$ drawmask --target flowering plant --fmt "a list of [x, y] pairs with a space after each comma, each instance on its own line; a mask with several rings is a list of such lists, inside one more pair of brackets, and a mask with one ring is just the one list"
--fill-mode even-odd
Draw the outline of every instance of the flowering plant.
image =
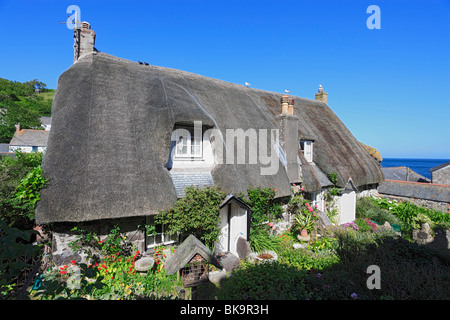
[[354, 223], [356, 222], [350, 221], [352, 222], [348, 222], [343, 225], [346, 228], [351, 228], [355, 230], [359, 230], [359, 227]]
[[288, 211], [295, 215], [296, 225], [295, 223], [294, 228], [301, 230], [306, 230], [309, 232], [313, 230], [315, 226], [315, 222], [317, 218], [316, 214], [317, 206], [311, 206], [308, 200], [305, 199], [303, 193], [303, 188], [295, 194], [291, 198], [288, 204]]
[[364, 218], [364, 221], [370, 226], [372, 231], [377, 229], [377, 224], [373, 222], [368, 218]]

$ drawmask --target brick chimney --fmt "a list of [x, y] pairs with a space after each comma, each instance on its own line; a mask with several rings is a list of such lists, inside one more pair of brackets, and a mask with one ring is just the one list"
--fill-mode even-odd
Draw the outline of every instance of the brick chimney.
[[91, 53], [95, 51], [95, 42], [96, 34], [91, 28], [90, 24], [87, 22], [82, 22], [81, 25], [75, 26], [74, 31], [74, 64], [80, 58], [84, 55]]
[[279, 137], [280, 146], [285, 153], [286, 161], [286, 170], [290, 183], [297, 183], [301, 181], [300, 172], [300, 168], [297, 159], [298, 159], [299, 145], [298, 118], [293, 115], [294, 99], [290, 99], [286, 96], [282, 96], [281, 101], [281, 114], [276, 117], [279, 122], [279, 128], [280, 132]]
[[289, 97], [287, 95], [283, 95], [281, 98], [281, 113], [284, 114], [286, 113], [287, 114], [289, 110]]
[[318, 101], [322, 102], [326, 104], [327, 104], [327, 93], [323, 91], [323, 89], [322, 85], [319, 85], [319, 88], [318, 93], [315, 94], [315, 100]]
[[288, 108], [288, 112], [290, 115], [294, 115], [294, 104], [295, 100], [291, 98], [289, 100]]

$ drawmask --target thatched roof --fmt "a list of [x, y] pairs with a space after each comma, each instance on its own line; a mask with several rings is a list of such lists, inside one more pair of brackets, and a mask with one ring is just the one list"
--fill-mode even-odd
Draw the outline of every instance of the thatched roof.
[[[52, 127], [43, 164], [44, 172], [50, 183], [42, 192], [37, 208], [36, 217], [39, 223], [63, 221], [80, 221], [149, 215], [155, 214], [170, 207], [176, 201], [176, 192], [169, 172], [165, 166], [170, 151], [171, 135], [175, 123], [201, 121], [205, 125], [221, 130], [230, 129], [275, 129], [279, 125], [275, 117], [280, 113], [280, 99], [282, 94], [253, 89], [186, 72], [154, 66], [146, 66], [99, 52], [82, 58], [60, 76], [53, 104], [52, 115]], [[350, 175], [357, 186], [378, 183], [383, 179], [381, 169], [327, 105], [304, 98], [294, 97], [295, 101], [294, 111], [299, 120], [299, 134], [314, 138], [314, 161], [323, 173], [338, 172], [339, 185], [345, 185]], [[290, 182], [280, 162], [280, 169], [275, 175], [261, 175], [259, 170], [267, 165], [253, 164], [219, 164], [212, 171], [213, 183], [229, 193], [245, 192], [248, 186], [277, 187], [277, 197], [290, 195]], [[307, 191], [320, 189], [321, 184], [316, 172], [306, 161], [300, 151], [299, 156], [303, 164], [303, 182]]]

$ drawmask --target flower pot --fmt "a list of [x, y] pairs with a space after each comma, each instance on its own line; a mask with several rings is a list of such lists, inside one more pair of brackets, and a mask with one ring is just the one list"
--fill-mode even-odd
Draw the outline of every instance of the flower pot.
[[303, 237], [307, 237], [308, 235], [308, 231], [306, 229], [302, 229], [300, 233], [301, 236]]

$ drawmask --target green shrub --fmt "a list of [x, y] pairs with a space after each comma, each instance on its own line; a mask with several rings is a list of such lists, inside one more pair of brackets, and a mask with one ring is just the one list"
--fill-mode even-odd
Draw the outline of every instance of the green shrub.
[[359, 231], [364, 232], [369, 232], [373, 229], [372, 228], [363, 218], [357, 218], [355, 221], [355, 222], [359, 229]]
[[5, 298], [16, 285], [18, 277], [22, 274], [23, 270], [32, 266], [31, 264], [32, 258], [36, 256], [39, 252], [39, 247], [31, 244], [32, 237], [37, 231], [25, 230], [21, 230], [9, 227], [4, 221], [0, 220], [0, 298]]
[[387, 221], [391, 224], [399, 224], [400, 222], [392, 212], [388, 212], [390, 207], [395, 207], [395, 204], [391, 203], [384, 199], [382, 199], [386, 201], [379, 203], [375, 199], [368, 197], [358, 198], [356, 205], [356, 218], [368, 218], [379, 223], [379, 224], [383, 224]]
[[34, 224], [34, 208], [37, 200], [39, 200], [39, 190], [44, 186], [46, 182], [42, 175], [42, 170], [40, 166], [42, 159], [42, 153], [23, 153], [17, 150], [14, 157], [4, 157], [0, 159], [0, 218], [9, 225], [24, 230], [29, 230], [33, 228]]
[[296, 268], [282, 263], [275, 262], [256, 264], [245, 263], [238, 269], [233, 272], [231, 276], [225, 279], [221, 284], [220, 290], [217, 293], [219, 299], [232, 300], [281, 300], [304, 299], [306, 295], [305, 279], [308, 274], [304, 271], [300, 271]]
[[258, 228], [266, 222], [275, 220], [281, 217], [283, 210], [282, 206], [275, 199], [275, 194], [277, 189], [257, 187], [256, 188], [248, 187], [246, 196], [242, 194], [239, 195], [246, 204], [252, 209], [251, 220], [251, 228]]
[[262, 228], [250, 228], [250, 247], [253, 252], [260, 252], [269, 250], [276, 251], [279, 249], [282, 240], [278, 237], [270, 234], [269, 230], [265, 230]]
[[186, 193], [185, 197], [178, 199], [171, 209], [160, 212], [155, 218], [155, 223], [166, 224], [166, 232], [169, 234], [177, 233], [182, 234], [192, 234], [211, 248], [219, 235], [219, 218], [220, 204], [227, 194], [216, 187], [196, 188], [191, 186], [185, 189]]

